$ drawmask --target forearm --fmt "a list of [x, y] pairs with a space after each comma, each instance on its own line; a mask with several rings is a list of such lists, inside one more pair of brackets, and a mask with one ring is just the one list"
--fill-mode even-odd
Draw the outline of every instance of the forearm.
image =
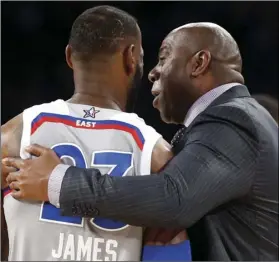
[[[167, 174], [162, 174], [153, 176], [133, 177], [126, 177], [120, 178], [107, 175], [102, 176], [97, 169], [82, 169], [71, 167], [67, 171], [63, 180], [60, 198], [60, 205], [63, 215], [99, 216], [117, 220], [136, 226], [145, 226], [178, 227], [176, 215], [179, 213], [180, 206], [179, 193], [176, 187], [176, 182]], [[98, 213], [94, 212], [96, 209]]]
[[[215, 181], [212, 179], [205, 179], [207, 170], [204, 166], [204, 161], [192, 154], [184, 155], [180, 158], [176, 158], [169, 163], [165, 169], [158, 173], [150, 176], [134, 177], [112, 177], [108, 175], [102, 176], [97, 169], [83, 169], [71, 167], [67, 170], [61, 186], [60, 204], [63, 215], [72, 215], [93, 217], [98, 216], [121, 221], [134, 226], [177, 228], [186, 228], [193, 225], [208, 209], [218, 203], [226, 191], [219, 187], [219, 192], [212, 193], [212, 188], [208, 187], [204, 188], [201, 186], [209, 180]], [[183, 164], [186, 156], [188, 165]], [[195, 173], [199, 179], [193, 179]], [[182, 167], [183, 173], [178, 168], [178, 166]], [[204, 205], [200, 204], [205, 198]]]
[[[151, 176], [118, 178], [107, 175], [102, 176], [97, 169], [82, 169], [59, 164], [55, 169], [50, 178], [48, 190], [50, 202], [54, 205], [61, 208], [62, 215], [69, 216], [81, 216], [86, 217], [99, 216], [122, 221], [137, 226], [159, 226], [178, 227], [176, 217], [181, 202], [178, 198], [179, 194], [175, 185], [176, 184], [168, 174], [160, 174], [160, 179], [158, 175]], [[130, 204], [135, 202], [135, 206]], [[135, 190], [135, 184], [138, 188]], [[130, 184], [133, 185], [131, 190]], [[158, 223], [159, 217], [161, 222]]]

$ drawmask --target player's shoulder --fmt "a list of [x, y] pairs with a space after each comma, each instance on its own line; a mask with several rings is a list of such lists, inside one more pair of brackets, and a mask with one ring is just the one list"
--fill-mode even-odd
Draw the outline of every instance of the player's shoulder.
[[24, 110], [23, 113], [23, 114], [27, 114], [31, 116], [35, 116], [41, 113], [45, 113], [62, 114], [67, 114], [69, 113], [69, 109], [67, 104], [64, 100], [60, 99], [46, 103], [35, 105]]
[[28, 108], [23, 111], [23, 120], [24, 122], [28, 121], [32, 121], [33, 119], [37, 117], [41, 114], [53, 114], [68, 115], [69, 113], [69, 109], [67, 104], [64, 100], [60, 99], [57, 99], [57, 100], [50, 102], [32, 106]]
[[1, 127], [1, 148], [2, 158], [8, 156], [12, 156], [14, 157], [19, 155], [20, 145], [20, 140], [22, 135], [23, 125], [23, 118], [22, 113], [13, 118], [3, 125]]

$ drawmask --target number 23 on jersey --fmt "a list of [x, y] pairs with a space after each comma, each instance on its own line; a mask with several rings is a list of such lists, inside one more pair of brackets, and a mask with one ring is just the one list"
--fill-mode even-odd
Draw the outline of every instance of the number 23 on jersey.
[[[112, 176], [125, 176], [133, 166], [133, 154], [129, 152], [109, 151], [97, 151], [93, 152], [90, 167], [94, 167], [99, 168], [103, 167], [110, 168], [108, 174]], [[40, 220], [47, 222], [56, 223], [74, 226], [83, 227], [84, 223], [84, 219], [81, 217], [69, 217], [60, 215], [60, 209], [59, 209], [47, 202], [42, 204]], [[74, 144], [68, 143], [54, 145], [52, 148], [61, 159], [66, 158], [70, 159], [75, 167], [86, 168], [88, 167], [85, 156], [81, 148]], [[90, 222], [96, 227], [103, 230], [108, 231], [118, 231], [123, 229], [129, 226], [121, 222], [111, 220], [102, 218], [92, 218]]]

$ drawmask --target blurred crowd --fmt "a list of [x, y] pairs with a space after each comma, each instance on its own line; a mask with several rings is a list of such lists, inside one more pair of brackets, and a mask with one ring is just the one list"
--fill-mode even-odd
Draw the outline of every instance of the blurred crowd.
[[169, 140], [177, 128], [173, 126], [167, 126], [162, 123], [157, 112], [152, 107], [151, 85], [147, 79], [147, 74], [157, 62], [157, 55], [160, 44], [169, 31], [185, 23], [202, 21], [215, 22], [227, 29], [237, 41], [243, 58], [243, 73], [248, 87], [251, 93], [266, 93], [277, 99], [278, 72], [278, 2], [135, 2], [131, 1], [125, 2], [5, 2], [1, 2], [2, 16], [2, 40], [2, 124], [26, 108], [32, 105], [50, 101], [59, 98], [67, 99], [73, 91], [72, 71], [67, 67], [64, 56], [64, 50], [67, 43], [71, 26], [75, 18], [86, 9], [97, 5], [109, 4], [123, 9], [136, 17], [142, 30], [143, 38], [145, 73], [135, 111]]

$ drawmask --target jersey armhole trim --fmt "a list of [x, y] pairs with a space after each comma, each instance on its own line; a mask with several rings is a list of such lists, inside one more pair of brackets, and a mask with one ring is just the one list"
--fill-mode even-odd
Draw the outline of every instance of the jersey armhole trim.
[[26, 159], [30, 157], [30, 154], [25, 151], [25, 148], [30, 145], [31, 131], [31, 123], [32, 119], [30, 118], [30, 114], [27, 113], [28, 108], [26, 111], [25, 109], [22, 116], [23, 120], [23, 127], [21, 140], [20, 151], [20, 157], [24, 159]]
[[141, 176], [146, 175], [150, 175], [151, 171], [151, 166], [153, 149], [157, 142], [162, 136], [156, 132], [155, 131], [152, 135], [150, 134], [148, 135], [152, 137], [150, 137], [145, 141], [144, 146], [142, 152], [141, 162], [140, 165], [140, 174]]

